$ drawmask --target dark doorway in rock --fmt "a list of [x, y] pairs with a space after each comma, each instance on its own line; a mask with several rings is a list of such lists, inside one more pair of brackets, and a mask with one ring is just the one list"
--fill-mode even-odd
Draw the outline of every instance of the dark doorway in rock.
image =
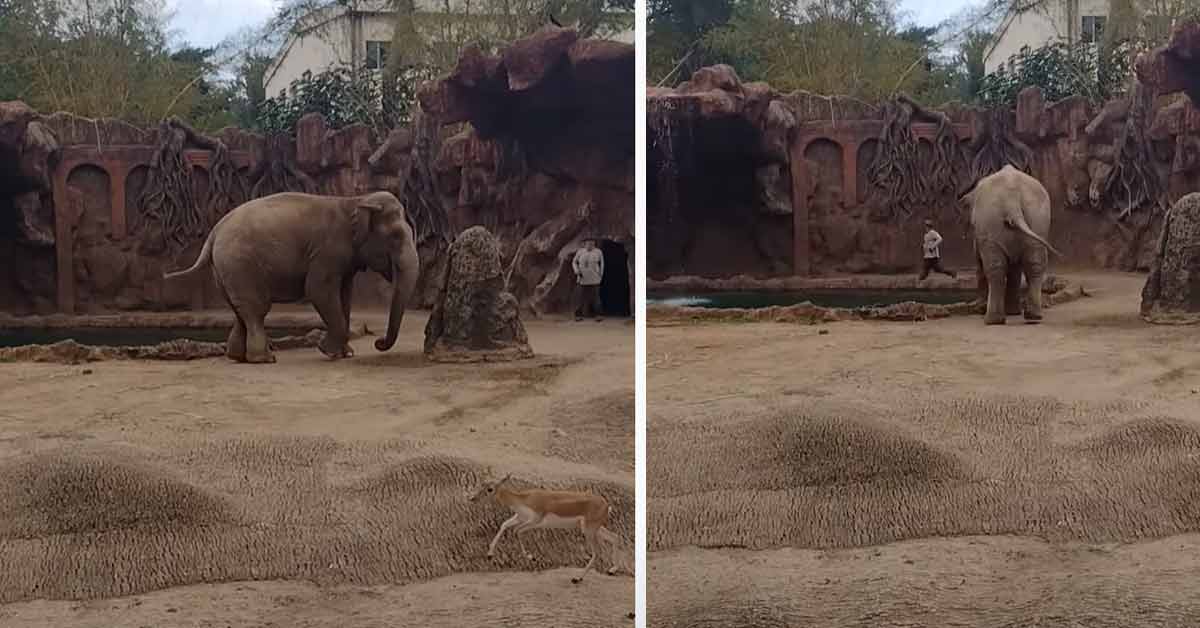
[[628, 268], [628, 253], [624, 245], [612, 240], [600, 240], [600, 247], [604, 260], [604, 273], [600, 289], [600, 297], [602, 313], [606, 316], [629, 317], [632, 313], [630, 279]]

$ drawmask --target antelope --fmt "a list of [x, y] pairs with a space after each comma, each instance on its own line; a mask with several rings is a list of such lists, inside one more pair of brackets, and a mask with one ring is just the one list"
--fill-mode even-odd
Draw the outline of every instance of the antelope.
[[[612, 509], [605, 497], [582, 492], [534, 489], [522, 491], [505, 486], [512, 473], [495, 482], [485, 482], [470, 499], [473, 503], [486, 495], [494, 496], [498, 503], [510, 509], [514, 514], [503, 522], [489, 546], [487, 556], [493, 559], [497, 544], [507, 530], [514, 528], [522, 554], [529, 560], [534, 556], [527, 551], [523, 543], [522, 534], [530, 530], [542, 528], [570, 528], [578, 526], [583, 533], [591, 556], [581, 575], [570, 582], [579, 584], [595, 564], [599, 547], [598, 540], [602, 539], [610, 545], [610, 551], [616, 547], [619, 538], [605, 527]], [[615, 566], [609, 568], [608, 574], [613, 575], [617, 571]]]

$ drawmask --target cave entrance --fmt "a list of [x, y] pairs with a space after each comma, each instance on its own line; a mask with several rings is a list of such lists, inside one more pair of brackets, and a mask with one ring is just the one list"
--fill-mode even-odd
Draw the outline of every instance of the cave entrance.
[[627, 317], [632, 314], [631, 291], [631, 284], [628, 269], [628, 252], [625, 246], [617, 241], [604, 239], [599, 241], [599, 247], [604, 259], [604, 273], [600, 287], [599, 293], [601, 305], [601, 313], [606, 316]]

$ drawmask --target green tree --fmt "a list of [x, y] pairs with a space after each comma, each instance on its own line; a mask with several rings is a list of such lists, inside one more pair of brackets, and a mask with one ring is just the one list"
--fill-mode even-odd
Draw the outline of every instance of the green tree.
[[930, 50], [924, 31], [910, 30], [902, 36], [892, 5], [886, 0], [815, 0], [799, 11], [794, 3], [771, 0], [740, 0], [728, 23], [707, 33], [703, 43], [713, 55], [733, 65], [744, 79], [765, 81], [784, 91], [799, 90], [856, 97], [870, 101], [885, 100], [897, 91], [906, 91], [920, 98], [920, 88], [930, 81]]
[[216, 107], [204, 102], [210, 96], [200, 90], [203, 76], [212, 69], [203, 50], [190, 48], [172, 52], [167, 46], [164, 5], [152, 0], [86, 0], [81, 3], [68, 0], [0, 0], [0, 89], [6, 98], [18, 98], [41, 111], [70, 111], [86, 117], [114, 117], [147, 126], [172, 113], [192, 122]]
[[735, 0], [648, 0], [647, 49], [648, 83], [653, 84], [664, 82], [669, 85], [674, 85], [688, 78], [696, 69], [720, 61], [704, 44], [704, 37], [711, 31], [728, 23], [734, 12]]

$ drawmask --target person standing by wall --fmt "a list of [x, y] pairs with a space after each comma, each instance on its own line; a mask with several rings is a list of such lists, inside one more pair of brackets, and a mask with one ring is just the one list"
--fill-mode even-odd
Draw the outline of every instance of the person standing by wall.
[[593, 316], [597, 322], [602, 320], [599, 303], [599, 289], [604, 275], [604, 260], [602, 252], [597, 248], [594, 238], [584, 239], [584, 246], [575, 255], [573, 261], [573, 267], [578, 285], [579, 301], [576, 311], [576, 321], [581, 320], [586, 316]]
[[932, 220], [926, 219], [924, 223], [925, 229], [923, 244], [923, 269], [918, 280], [925, 280], [932, 270], [947, 275], [952, 278], [956, 278], [956, 273], [944, 269], [941, 263], [940, 250], [940, 245], [943, 241], [942, 237], [934, 228]]

